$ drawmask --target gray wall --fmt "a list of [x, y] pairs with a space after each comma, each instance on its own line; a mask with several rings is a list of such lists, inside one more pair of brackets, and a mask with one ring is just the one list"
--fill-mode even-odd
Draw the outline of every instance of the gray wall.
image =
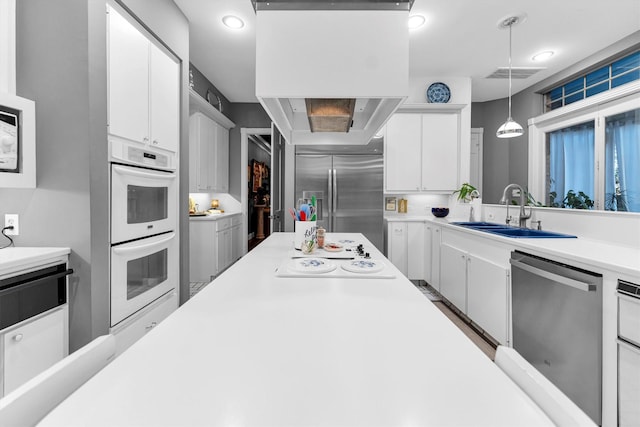
[[[16, 2], [17, 95], [34, 100], [36, 104], [37, 189], [0, 189], [0, 218], [6, 213], [19, 213], [21, 234], [15, 238], [16, 246], [58, 246], [71, 248], [70, 265], [74, 272], [70, 279], [70, 350], [75, 350], [96, 336], [108, 332], [109, 318], [108, 173], [106, 123], [106, 33], [105, 2], [100, 0], [25, 0]], [[181, 185], [180, 203], [187, 206], [188, 128], [188, 22], [171, 0], [127, 0], [126, 4], [183, 61], [182, 72]], [[182, 265], [188, 265], [188, 219], [187, 215], [180, 219]], [[188, 294], [188, 271], [181, 271], [181, 285]]]
[[[528, 185], [528, 143], [527, 124], [528, 120], [543, 113], [543, 100], [541, 94], [553, 86], [567, 81], [588, 69], [595, 68], [609, 61], [616, 56], [631, 52], [640, 46], [640, 30], [589, 57], [554, 75], [512, 96], [512, 116], [525, 130], [525, 134], [520, 137], [502, 140], [495, 137], [495, 132], [506, 119], [508, 114], [508, 103], [506, 98], [482, 103], [473, 103], [471, 113], [471, 127], [484, 127], [483, 144], [483, 203], [497, 203], [501, 197], [504, 187], [510, 183], [517, 183], [523, 186]], [[543, 195], [532, 194], [534, 198], [539, 201], [543, 199]]]
[[243, 181], [241, 177], [241, 141], [240, 128], [271, 128], [271, 120], [259, 103], [232, 103], [228, 117], [235, 123], [236, 127], [231, 129], [230, 134], [229, 161], [229, 193], [238, 200], [240, 200]]
[[226, 97], [192, 64], [190, 64], [190, 70], [193, 77], [193, 90], [201, 96], [202, 98], [207, 99], [207, 92], [214, 94], [210, 97], [212, 105], [218, 110], [218, 99], [213, 95], [217, 95], [220, 99], [222, 106], [221, 112], [226, 115], [229, 115], [230, 103]]
[[482, 197], [484, 203], [498, 203], [502, 195], [503, 189], [510, 183], [517, 183], [524, 187], [528, 185], [528, 149], [527, 122], [529, 118], [534, 117], [542, 113], [542, 96], [530, 91], [526, 90], [512, 96], [512, 118], [525, 128], [525, 134], [519, 137], [507, 139], [497, 138], [495, 132], [506, 120], [508, 115], [508, 99], [504, 99], [472, 104], [471, 115], [471, 127], [484, 127], [483, 144], [483, 192]]

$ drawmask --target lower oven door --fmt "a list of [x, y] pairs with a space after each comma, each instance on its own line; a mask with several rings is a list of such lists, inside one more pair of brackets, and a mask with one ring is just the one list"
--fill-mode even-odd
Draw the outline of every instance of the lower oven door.
[[111, 326], [114, 326], [163, 295], [177, 287], [178, 281], [179, 258], [177, 237], [174, 232], [164, 234], [126, 243], [111, 248]]
[[176, 173], [112, 164], [111, 187], [111, 245], [126, 241], [170, 231], [177, 229], [177, 178]]

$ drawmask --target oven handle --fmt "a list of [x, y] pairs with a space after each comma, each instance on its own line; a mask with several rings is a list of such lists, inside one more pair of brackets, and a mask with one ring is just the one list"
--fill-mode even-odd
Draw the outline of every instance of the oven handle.
[[576, 280], [544, 270], [535, 267], [512, 258], [508, 261], [514, 266], [528, 272], [564, 285], [570, 286], [579, 290], [587, 292], [596, 290], [596, 286], [594, 284]]
[[130, 247], [116, 247], [112, 248], [113, 252], [118, 255], [135, 253], [136, 252], [143, 251], [149, 248], [161, 245], [169, 241], [175, 237], [175, 233], [170, 233], [167, 237], [150, 243], [138, 245]]
[[122, 174], [140, 177], [144, 178], [157, 179], [174, 180], [176, 177], [176, 175], [170, 173], [164, 174], [159, 174], [151, 172], [123, 167], [119, 166], [113, 166], [114, 170], [119, 173]]
[[36, 285], [43, 281], [48, 280], [53, 280], [73, 274], [74, 270], [72, 269], [67, 269], [67, 270], [57, 273], [51, 275], [47, 275], [42, 277], [36, 278], [27, 282], [19, 283], [10, 287], [0, 290], [0, 297], [14, 292], [20, 290]]

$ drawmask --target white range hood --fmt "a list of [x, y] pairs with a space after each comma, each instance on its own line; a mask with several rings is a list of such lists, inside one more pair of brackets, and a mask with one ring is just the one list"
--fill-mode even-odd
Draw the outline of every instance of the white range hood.
[[[292, 144], [367, 144], [408, 95], [408, 62], [409, 36], [407, 23], [411, 2], [372, 2], [348, 2], [353, 6], [349, 10], [322, 9], [321, 4], [329, 4], [331, 9], [335, 3], [313, 2], [315, 10], [299, 10], [283, 7], [283, 2], [256, 3], [256, 96], [287, 141]], [[368, 3], [368, 7], [356, 9], [364, 3]], [[341, 131], [333, 130], [347, 123]], [[317, 127], [312, 132], [310, 123]]]

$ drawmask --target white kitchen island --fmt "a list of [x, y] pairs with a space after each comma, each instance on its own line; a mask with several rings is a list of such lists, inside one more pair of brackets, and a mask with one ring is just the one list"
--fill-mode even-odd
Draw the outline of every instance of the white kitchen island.
[[[547, 417], [511, 380], [398, 271], [394, 279], [328, 278], [277, 278], [276, 271], [292, 248], [293, 233], [275, 233], [166, 319], [72, 395], [42, 421], [43, 426], [461, 426], [534, 426], [553, 425]], [[349, 238], [363, 243], [374, 259], [385, 259], [361, 234], [328, 234], [327, 241]]]

